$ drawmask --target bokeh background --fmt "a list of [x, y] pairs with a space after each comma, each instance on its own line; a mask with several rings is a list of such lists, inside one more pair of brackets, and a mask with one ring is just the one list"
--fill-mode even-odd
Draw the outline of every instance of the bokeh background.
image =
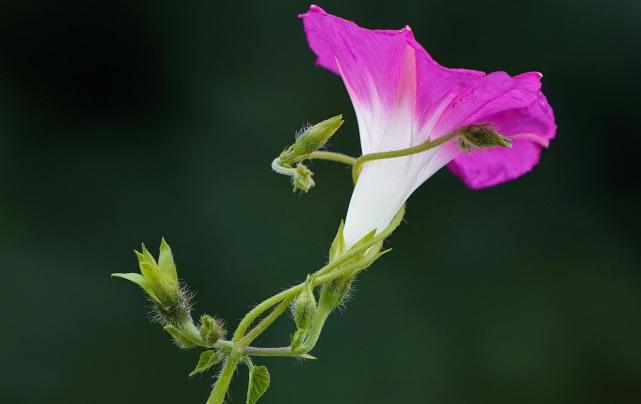
[[[339, 78], [315, 66], [296, 15], [306, 10], [307, 2], [3, 0], [0, 7], [0, 304], [0, 403], [204, 403], [212, 380], [208, 376], [187, 379], [198, 353], [179, 351], [148, 317], [144, 296], [134, 285], [108, 278], [110, 273], [136, 271], [133, 250], [144, 240], [155, 252], [162, 235], [173, 245], [181, 277], [198, 293], [196, 311], [215, 313], [234, 327], [249, 307], [321, 266], [352, 191], [348, 169], [332, 163], [313, 163], [318, 186], [307, 195], [292, 194], [287, 179], [270, 172], [269, 165], [301, 125], [343, 112], [347, 122], [333, 141], [332, 149], [358, 154], [357, 127], [348, 97]], [[537, 403], [641, 403], [641, 289], [640, 184], [641, 2], [633, 0], [448, 1], [326, 1], [320, 6], [368, 27], [393, 28], [410, 24], [420, 42], [444, 65], [517, 73], [536, 69], [544, 73], [544, 89], [556, 111], [559, 134], [534, 171], [520, 180], [478, 193], [467, 189], [445, 169], [430, 180], [410, 198], [406, 222], [388, 241], [394, 249], [360, 279], [356, 296], [346, 311], [332, 317], [315, 352], [319, 359], [308, 364], [286, 359], [266, 359], [273, 381], [263, 403]], [[293, 327], [285, 318], [260, 340], [261, 345], [284, 344]], [[242, 368], [232, 386], [231, 403], [244, 403], [246, 375]]]

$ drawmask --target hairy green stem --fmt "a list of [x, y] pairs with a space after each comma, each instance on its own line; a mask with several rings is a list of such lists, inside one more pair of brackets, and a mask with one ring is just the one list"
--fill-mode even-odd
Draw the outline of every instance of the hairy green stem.
[[255, 339], [281, 315], [288, 307], [292, 300], [292, 298], [286, 298], [268, 315], [256, 326], [246, 334], [240, 342], [239, 345], [241, 349], [251, 343]]
[[[302, 282], [265, 300], [248, 312], [239, 324], [231, 340], [232, 350], [228, 356], [206, 404], [223, 404], [225, 396], [236, 368], [242, 358], [247, 345], [256, 337], [281, 314], [293, 298], [299, 294], [306, 285]], [[381, 242], [401, 223], [406, 207], [402, 206], [388, 227], [373, 238], [369, 242], [349, 250], [339, 258], [320, 269], [321, 275], [314, 278], [313, 287], [321, 285], [343, 276], [351, 274], [358, 266], [357, 264], [339, 267], [358, 254], [366, 252], [370, 248]], [[250, 338], [246, 338], [245, 334], [252, 323], [263, 313], [279, 303], [282, 303], [254, 329], [247, 334]], [[316, 343], [325, 320], [331, 311], [330, 309], [328, 313], [322, 312], [317, 325], [320, 328], [313, 330], [312, 341]], [[284, 348], [275, 348], [270, 352], [265, 350], [270, 348], [253, 348], [255, 352], [283, 353]], [[304, 349], [310, 350], [313, 344], [308, 348], [307, 343]], [[299, 351], [298, 356], [302, 356]]]
[[232, 351], [226, 359], [221, 371], [208, 399], [206, 404], [223, 404], [236, 368], [242, 357], [241, 353], [237, 351]]

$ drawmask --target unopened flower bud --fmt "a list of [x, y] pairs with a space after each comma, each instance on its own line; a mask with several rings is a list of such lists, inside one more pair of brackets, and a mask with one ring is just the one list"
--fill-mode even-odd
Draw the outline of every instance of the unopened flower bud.
[[323, 305], [325, 310], [333, 310], [346, 302], [350, 298], [352, 285], [354, 279], [356, 275], [345, 276], [336, 279], [324, 285], [320, 293], [319, 305]]
[[313, 172], [303, 164], [299, 163], [296, 167], [294, 173], [292, 177], [293, 188], [293, 192], [300, 190], [306, 193], [313, 187], [316, 185], [313, 179]]
[[160, 247], [160, 252], [157, 262], [143, 244], [141, 252], [135, 251], [139, 263], [140, 273], [115, 273], [111, 276], [129, 280], [139, 285], [146, 293], [155, 305], [155, 317], [162, 323], [177, 324], [190, 317], [190, 307], [189, 294], [180, 286], [170, 246], [162, 239]]
[[224, 329], [221, 323], [210, 315], [203, 315], [200, 319], [200, 325], [199, 330], [202, 338], [208, 346], [212, 346], [219, 340], [224, 337], [225, 333]]
[[141, 274], [133, 273], [124, 274], [118, 273], [112, 274], [112, 276], [127, 279], [141, 286], [153, 301], [157, 304], [164, 306], [170, 306], [176, 303], [180, 299], [181, 295], [177, 274], [170, 247], [163, 238], [161, 243], [158, 263], [146, 248], [144, 244], [142, 246], [142, 252], [135, 251], [138, 261]]
[[497, 146], [506, 147], [511, 147], [511, 144], [508, 138], [502, 136], [495, 131], [493, 129], [490, 125], [471, 125], [461, 130], [462, 136], [459, 141], [460, 146], [467, 151], [471, 151], [472, 147], [484, 148]]
[[339, 128], [343, 123], [342, 115], [338, 115], [323, 121], [307, 128], [298, 135], [295, 143], [293, 146], [293, 154], [297, 156], [303, 156], [314, 152], [323, 147]]
[[292, 305], [292, 312], [296, 325], [299, 330], [306, 330], [310, 327], [317, 308], [316, 299], [314, 293], [314, 286], [313, 284], [314, 278], [308, 275], [302, 291], [295, 299]]

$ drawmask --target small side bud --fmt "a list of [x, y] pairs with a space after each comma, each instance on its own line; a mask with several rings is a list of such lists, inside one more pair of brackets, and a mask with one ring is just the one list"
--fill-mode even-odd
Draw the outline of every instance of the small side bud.
[[346, 276], [335, 279], [322, 287], [320, 294], [319, 305], [323, 306], [323, 309], [331, 311], [344, 304], [350, 298], [351, 294], [352, 284], [356, 276], [355, 273], [354, 275]]
[[316, 312], [317, 305], [314, 293], [314, 277], [308, 275], [302, 291], [295, 299], [292, 305], [292, 312], [296, 325], [299, 330], [305, 330], [309, 329]]
[[511, 143], [509, 139], [500, 135], [489, 125], [472, 125], [460, 130], [463, 136], [459, 139], [460, 146], [465, 150], [469, 152], [475, 147], [480, 148], [485, 148], [497, 146], [504, 147], [511, 147]]
[[315, 152], [324, 146], [327, 142], [343, 124], [342, 114], [328, 119], [309, 127], [298, 136], [293, 147], [293, 153], [298, 156], [306, 155]]
[[224, 328], [221, 323], [210, 315], [203, 315], [200, 319], [200, 325], [199, 330], [201, 337], [205, 343], [209, 346], [213, 346], [216, 342], [225, 336], [225, 332]]
[[293, 192], [300, 190], [306, 193], [313, 187], [316, 185], [313, 179], [313, 172], [303, 164], [299, 163], [296, 167], [294, 173], [292, 177], [293, 188]]

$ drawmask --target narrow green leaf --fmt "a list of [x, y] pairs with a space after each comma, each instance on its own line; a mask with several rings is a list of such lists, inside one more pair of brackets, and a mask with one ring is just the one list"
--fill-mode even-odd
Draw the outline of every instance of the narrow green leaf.
[[250, 371], [248, 388], [247, 395], [247, 404], [255, 404], [260, 398], [267, 390], [270, 384], [270, 375], [267, 368], [264, 366], [253, 366]]
[[189, 375], [190, 378], [198, 374], [202, 373], [206, 371], [220, 361], [220, 355], [216, 351], [212, 350], [208, 350], [201, 353], [198, 363], [196, 367]]
[[177, 273], [174, 261], [172, 252], [170, 247], [167, 243], [164, 238], [162, 238], [160, 248], [159, 256], [158, 261], [158, 265], [162, 273], [173, 282], [177, 283]]

